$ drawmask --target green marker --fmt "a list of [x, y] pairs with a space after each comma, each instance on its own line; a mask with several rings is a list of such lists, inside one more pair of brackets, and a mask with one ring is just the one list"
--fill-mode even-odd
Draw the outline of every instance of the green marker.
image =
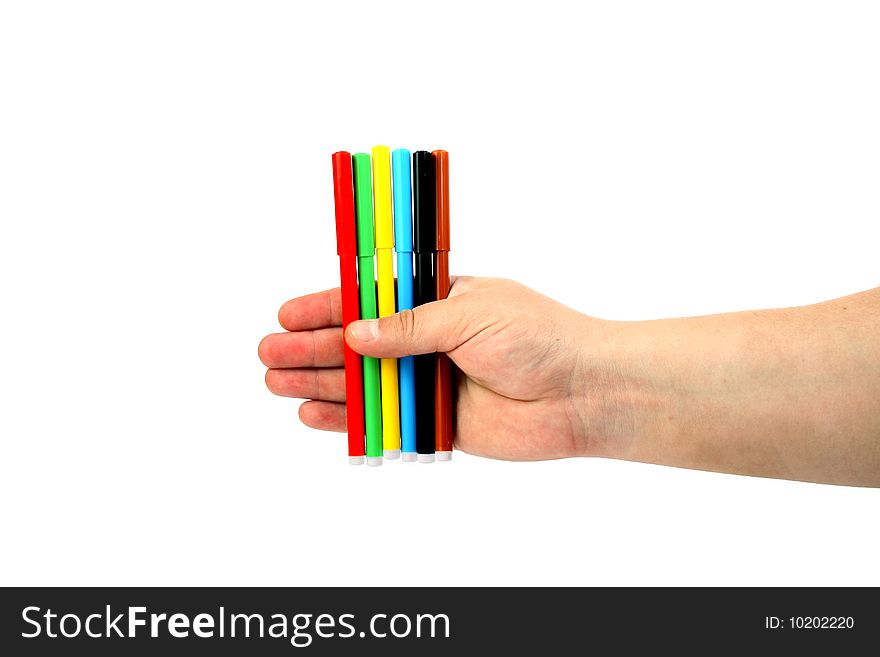
[[[357, 236], [357, 251], [360, 305], [361, 319], [378, 319], [374, 259], [375, 255], [370, 154], [358, 153], [353, 155], [354, 188]], [[366, 465], [371, 466], [383, 465], [383, 447], [380, 384], [380, 360], [370, 357], [363, 357], [364, 406], [366, 430]]]

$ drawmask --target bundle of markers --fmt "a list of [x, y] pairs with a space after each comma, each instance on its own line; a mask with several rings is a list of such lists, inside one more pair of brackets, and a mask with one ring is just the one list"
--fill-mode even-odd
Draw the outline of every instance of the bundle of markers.
[[[351, 321], [389, 316], [448, 296], [450, 285], [448, 254], [450, 248], [449, 213], [448, 152], [440, 150], [411, 152], [402, 148], [391, 153], [386, 146], [375, 146], [370, 154], [339, 152], [332, 155], [338, 253], [340, 260], [343, 331]], [[345, 343], [344, 354], [349, 462], [353, 464], [381, 465], [384, 458], [427, 463], [452, 459], [452, 371], [447, 354], [425, 354], [395, 359], [361, 357]]]

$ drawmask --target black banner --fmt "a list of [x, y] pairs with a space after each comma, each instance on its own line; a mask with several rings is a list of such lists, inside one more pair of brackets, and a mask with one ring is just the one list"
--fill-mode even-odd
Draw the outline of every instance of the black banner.
[[723, 650], [824, 650], [831, 654], [880, 642], [880, 607], [876, 589], [753, 589], [675, 588], [671, 589], [423, 588], [11, 588], [2, 589], [0, 655], [242, 654], [253, 655], [329, 654], [438, 655], [461, 649], [477, 649], [525, 651], [587, 653], [610, 647], [614, 654], [646, 646], [705, 654]]

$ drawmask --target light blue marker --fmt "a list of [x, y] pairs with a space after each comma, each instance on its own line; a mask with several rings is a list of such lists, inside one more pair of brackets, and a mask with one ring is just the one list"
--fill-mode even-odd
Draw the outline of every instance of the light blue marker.
[[[396, 149], [392, 154], [394, 234], [397, 257], [397, 310], [413, 309], [413, 254], [412, 197], [411, 174], [411, 153], [405, 149]], [[413, 355], [399, 359], [399, 389], [401, 442], [402, 460], [413, 462], [417, 460], [416, 446], [415, 403], [415, 372]]]

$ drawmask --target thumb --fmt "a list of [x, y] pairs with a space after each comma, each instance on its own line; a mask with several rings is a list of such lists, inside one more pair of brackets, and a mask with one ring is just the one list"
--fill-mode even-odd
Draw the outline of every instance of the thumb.
[[463, 342], [460, 326], [460, 314], [459, 298], [450, 298], [429, 303], [410, 310], [404, 310], [393, 315], [376, 319], [354, 321], [350, 324], [345, 333], [345, 340], [352, 349], [365, 356], [380, 358], [395, 358], [426, 353], [451, 351]]

